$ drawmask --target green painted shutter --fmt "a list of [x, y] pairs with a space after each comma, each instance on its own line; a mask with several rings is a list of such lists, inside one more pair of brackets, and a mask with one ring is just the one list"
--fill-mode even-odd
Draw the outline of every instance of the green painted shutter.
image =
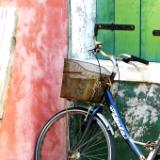
[[142, 57], [152, 61], [159, 61], [160, 63], [160, 36], [153, 36], [152, 31], [156, 29], [160, 30], [160, 0], [142, 0], [142, 21], [141, 36], [142, 34], [141, 49], [142, 47], [141, 53]]
[[96, 38], [104, 43], [104, 45], [103, 49], [109, 53], [118, 55], [121, 53], [125, 53], [132, 54], [137, 56], [142, 57], [151, 61], [160, 61], [160, 36], [153, 36], [152, 32], [154, 31], [152, 30], [160, 30], [160, 20], [159, 22], [160, 16], [159, 12], [160, 4], [160, 0], [155, 0], [157, 1], [151, 0], [129, 0], [131, 1], [125, 0], [98, 0], [97, 3], [97, 23], [104, 23], [127, 24], [131, 24], [135, 25], [135, 30], [133, 31], [111, 31], [107, 30], [99, 31], [98, 38]]
[[118, 0], [116, 1], [115, 2], [115, 24], [131, 24], [135, 25], [135, 30], [133, 31], [115, 31], [115, 54], [119, 54], [124, 53], [133, 54], [137, 56], [139, 56], [140, 46], [139, 48], [140, 41], [139, 37], [140, 33], [139, 28], [140, 24], [139, 20], [140, 12], [140, 5], [138, 0]]
[[[114, 1], [112, 0], [98, 0], [97, 3], [97, 23], [114, 23], [115, 16], [114, 18], [115, 11], [114, 8], [115, 8]], [[109, 30], [99, 30], [98, 33], [98, 38], [96, 38], [104, 43], [103, 49], [107, 52], [113, 54], [114, 52], [114, 32]]]

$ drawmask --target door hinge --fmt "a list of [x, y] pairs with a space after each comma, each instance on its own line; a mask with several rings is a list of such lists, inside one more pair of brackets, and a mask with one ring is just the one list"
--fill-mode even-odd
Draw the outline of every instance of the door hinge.
[[98, 30], [101, 30], [99, 29], [104, 30], [112, 30], [112, 31], [116, 30], [131, 31], [135, 30], [135, 26], [131, 24], [113, 24], [115, 23], [108, 24], [103, 24], [97, 23], [99, 24], [95, 24], [95, 31], [94, 29], [95, 33], [95, 36], [97, 36], [98, 32]]

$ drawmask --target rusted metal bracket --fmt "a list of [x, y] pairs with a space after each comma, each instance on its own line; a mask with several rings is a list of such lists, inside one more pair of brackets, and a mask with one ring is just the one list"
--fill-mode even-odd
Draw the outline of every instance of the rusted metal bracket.
[[135, 26], [131, 24], [113, 24], [115, 23], [107, 24], [101, 24], [97, 23], [99, 24], [95, 24], [95, 31], [94, 29], [95, 33], [95, 36], [97, 36], [98, 32], [98, 30], [101, 30], [99, 29], [104, 30], [112, 30], [112, 31], [116, 30], [131, 31], [135, 30]]

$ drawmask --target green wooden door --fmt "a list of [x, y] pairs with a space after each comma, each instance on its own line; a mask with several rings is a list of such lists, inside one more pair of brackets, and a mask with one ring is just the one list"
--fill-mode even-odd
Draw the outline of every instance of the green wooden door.
[[126, 53], [135, 55], [141, 57], [142, 57], [151, 61], [160, 61], [160, 36], [153, 36], [152, 32], [155, 28], [160, 30], [160, 20], [159, 22], [160, 16], [159, 12], [160, 4], [160, 0], [129, 0], [131, 1], [125, 0], [98, 0], [97, 3], [97, 23], [105, 23], [126, 24], [131, 24], [135, 25], [135, 30], [133, 31], [100, 31], [98, 36], [98, 40], [100, 40], [104, 42], [104, 50], [112, 54], [114, 54], [118, 55], [122, 53]]

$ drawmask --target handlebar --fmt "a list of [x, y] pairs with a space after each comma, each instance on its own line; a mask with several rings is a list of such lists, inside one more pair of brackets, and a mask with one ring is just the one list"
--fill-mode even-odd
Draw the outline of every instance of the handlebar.
[[128, 63], [131, 61], [136, 61], [144, 64], [147, 65], [149, 64], [149, 61], [146, 60], [133, 55], [129, 55], [125, 54], [126, 56], [125, 55], [122, 59], [123, 62]]
[[136, 61], [144, 64], [147, 65], [149, 64], [149, 61], [146, 60], [135, 56], [131, 55], [131, 61]]
[[[132, 55], [124, 54], [122, 54], [120, 55], [121, 59], [119, 59], [126, 63], [129, 63], [131, 61], [136, 61], [144, 64], [147, 65], [149, 64], [149, 61], [146, 60], [136, 56]], [[95, 45], [95, 49], [93, 50], [97, 53], [101, 53], [104, 57], [106, 57], [112, 61], [113, 61], [114, 64], [116, 64], [116, 58], [114, 56], [107, 53], [101, 50], [103, 44], [101, 43], [103, 42], [96, 41]]]
[[95, 47], [92, 51], [91, 49], [90, 51], [95, 53], [99, 53], [103, 56], [107, 58], [112, 61], [113, 65], [112, 73], [115, 73], [116, 75], [117, 71], [117, 66], [118, 68], [117, 60], [120, 60], [126, 63], [128, 63], [132, 61], [136, 61], [144, 64], [147, 65], [149, 64], [149, 61], [146, 60], [135, 56], [134, 55], [122, 54], [118, 57], [116, 57], [105, 52], [101, 50], [102, 46], [102, 42], [96, 42]]
[[117, 62], [114, 56], [106, 53], [107, 52], [105, 52], [101, 50], [99, 50], [99, 54], [100, 52], [101, 54], [102, 55], [110, 60], [111, 60], [111, 61], [113, 64], [113, 68], [112, 72], [115, 73], [117, 72]]

